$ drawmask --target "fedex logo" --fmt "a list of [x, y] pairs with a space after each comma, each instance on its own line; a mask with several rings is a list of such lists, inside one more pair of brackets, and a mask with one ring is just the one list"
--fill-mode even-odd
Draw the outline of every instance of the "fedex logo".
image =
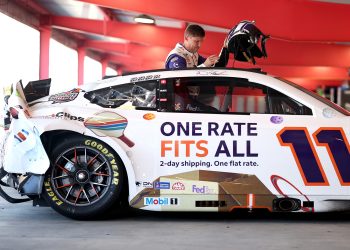
[[165, 206], [170, 205], [178, 205], [178, 200], [177, 198], [159, 197], [145, 197], [144, 200], [144, 205], [161, 205]]
[[206, 194], [213, 194], [215, 193], [214, 189], [211, 189], [207, 186], [201, 186], [199, 187], [195, 185], [192, 185], [192, 191], [193, 193]]

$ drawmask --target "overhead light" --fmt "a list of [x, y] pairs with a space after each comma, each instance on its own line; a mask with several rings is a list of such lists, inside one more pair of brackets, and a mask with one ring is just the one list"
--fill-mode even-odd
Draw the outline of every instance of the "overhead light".
[[134, 21], [138, 23], [149, 24], [153, 24], [155, 23], [155, 19], [152, 17], [148, 15], [142, 14], [140, 15], [139, 15], [135, 17], [134, 16]]

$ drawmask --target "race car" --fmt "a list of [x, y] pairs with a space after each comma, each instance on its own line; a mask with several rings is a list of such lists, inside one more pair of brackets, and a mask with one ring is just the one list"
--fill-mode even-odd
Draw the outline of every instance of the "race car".
[[11, 202], [33, 200], [34, 204], [48, 205], [63, 215], [76, 219], [92, 218], [125, 204], [134, 208], [157, 211], [210, 211], [231, 212], [239, 209], [252, 210], [262, 209], [274, 212], [316, 212], [350, 210], [349, 126], [349, 112], [320, 96], [288, 81], [268, 75], [256, 69], [195, 68], [184, 70], [154, 70], [109, 78], [62, 93], [49, 95], [49, 80], [43, 80], [29, 83], [24, 89], [21, 83], [16, 83], [6, 105], [11, 118], [11, 125], [5, 137], [3, 162], [0, 173], [1, 184], [15, 188], [20, 194], [29, 197], [23, 200], [12, 198], [0, 188], [0, 195]]

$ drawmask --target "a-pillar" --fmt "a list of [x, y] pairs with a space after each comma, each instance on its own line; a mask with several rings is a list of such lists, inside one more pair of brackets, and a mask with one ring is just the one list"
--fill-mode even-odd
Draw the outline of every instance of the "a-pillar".
[[51, 30], [49, 27], [40, 27], [40, 50], [39, 75], [39, 79], [45, 79], [49, 78], [49, 50], [50, 46]]
[[84, 47], [79, 47], [77, 51], [78, 51], [78, 86], [83, 84], [84, 82], [84, 61], [86, 53], [86, 51]]
[[108, 61], [104, 59], [104, 60], [101, 61], [102, 69], [102, 78], [106, 76], [106, 70], [108, 66]]

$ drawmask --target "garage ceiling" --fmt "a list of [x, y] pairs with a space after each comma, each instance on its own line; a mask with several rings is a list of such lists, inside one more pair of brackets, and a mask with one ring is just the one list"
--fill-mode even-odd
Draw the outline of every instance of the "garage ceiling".
[[[79, 45], [99, 53], [110, 62], [116, 64], [124, 71], [146, 70], [164, 67], [164, 61], [168, 53], [176, 43], [182, 41], [184, 29], [188, 23], [196, 23], [202, 25], [207, 32], [206, 38], [200, 53], [205, 56], [218, 53], [228, 31], [237, 23], [242, 20], [255, 20], [258, 27], [266, 34], [271, 36], [267, 43], [268, 58], [257, 60], [257, 66], [249, 64], [230, 61], [229, 66], [240, 67], [259, 67], [271, 74], [285, 77], [312, 89], [319, 85], [337, 86], [349, 79], [350, 51], [350, 1], [275, 0], [251, 0], [247, 1], [235, 0], [220, 0], [216, 1], [208, 0], [195, 1], [185, 0], [78, 0], [16, 0], [17, 3], [40, 16], [41, 26], [48, 26], [58, 30], [63, 30], [79, 41]], [[140, 14], [148, 14], [156, 19], [155, 25], [136, 24], [132, 18]]]

